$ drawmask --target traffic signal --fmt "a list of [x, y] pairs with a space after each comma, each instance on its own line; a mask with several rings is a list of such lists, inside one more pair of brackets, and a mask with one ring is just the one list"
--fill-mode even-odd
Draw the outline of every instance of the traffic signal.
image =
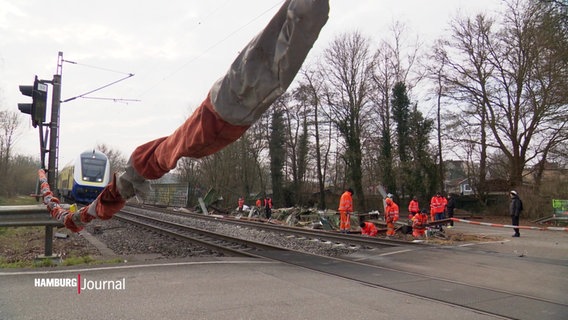
[[42, 83], [36, 75], [33, 86], [27, 85], [20, 85], [19, 88], [20, 91], [23, 95], [32, 97], [32, 103], [19, 103], [18, 108], [22, 113], [31, 114], [32, 124], [35, 128], [39, 124], [45, 122], [46, 114], [47, 94], [48, 88], [46, 83]]

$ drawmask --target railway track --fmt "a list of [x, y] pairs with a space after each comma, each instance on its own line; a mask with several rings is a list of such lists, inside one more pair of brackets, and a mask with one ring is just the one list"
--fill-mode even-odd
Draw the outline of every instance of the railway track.
[[114, 216], [119, 220], [130, 223], [149, 230], [184, 241], [188, 241], [194, 244], [231, 256], [239, 256], [260, 257], [254, 252], [259, 252], [263, 250], [285, 250], [285, 249], [257, 242], [245, 240], [225, 235], [199, 228], [194, 227], [184, 224], [161, 220], [161, 219], [130, 211], [124, 210]]
[[220, 234], [215, 232], [188, 226], [182, 223], [167, 222], [163, 218], [149, 217], [149, 209], [128, 208], [116, 217], [120, 219], [127, 219], [146, 228], [181, 239], [195, 241], [213, 250], [218, 250], [230, 255], [245, 256], [274, 260], [339, 277], [356, 281], [372, 287], [387, 289], [423, 298], [442, 302], [477, 312], [505, 319], [558, 319], [560, 315], [568, 315], [568, 305], [533, 296], [528, 296], [511, 291], [488, 288], [414, 272], [402, 271], [376, 264], [372, 256], [379, 252], [418, 250], [417, 245], [404, 242], [367, 238], [355, 235], [343, 235], [320, 231], [304, 230], [261, 223], [200, 215], [191, 215], [191, 219], [214, 221], [218, 223], [230, 223], [241, 228], [262, 228], [266, 232], [277, 233], [283, 236], [295, 237], [300, 241], [314, 242], [319, 241], [324, 245], [356, 248], [357, 256], [344, 255], [332, 257], [304, 252]]
[[357, 234], [342, 234], [330, 231], [319, 229], [313, 229], [294, 227], [285, 225], [268, 223], [254, 219], [239, 218], [223, 215], [205, 215], [200, 213], [190, 212], [181, 213], [161, 208], [155, 208], [128, 206], [125, 210], [129, 212], [158, 212], [166, 214], [173, 217], [188, 218], [204, 221], [224, 222], [223, 223], [245, 228], [260, 229], [280, 234], [283, 236], [291, 236], [308, 240], [334, 243], [339, 245], [340, 244], [347, 246], [369, 248], [380, 248], [384, 249], [391, 248], [397, 248], [401, 246], [419, 246], [424, 244], [415, 243], [407, 241], [395, 239], [387, 239], [375, 237], [364, 237]]

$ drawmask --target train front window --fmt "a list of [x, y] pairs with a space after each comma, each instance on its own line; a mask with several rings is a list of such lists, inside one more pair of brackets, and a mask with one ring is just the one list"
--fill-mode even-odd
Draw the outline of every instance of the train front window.
[[82, 177], [83, 181], [102, 182], [104, 177], [106, 164], [106, 160], [102, 159], [90, 158], [81, 158], [82, 170]]

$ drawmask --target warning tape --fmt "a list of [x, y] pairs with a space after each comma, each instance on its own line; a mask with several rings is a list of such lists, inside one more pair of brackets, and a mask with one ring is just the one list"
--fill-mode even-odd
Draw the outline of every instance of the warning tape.
[[543, 227], [521, 226], [517, 226], [500, 224], [481, 222], [471, 221], [462, 219], [454, 218], [449, 218], [455, 222], [459, 222], [478, 225], [494, 227], [511, 228], [515, 228], [529, 230], [538, 230], [542, 231], [546, 230], [555, 231], [568, 231], [568, 227]]

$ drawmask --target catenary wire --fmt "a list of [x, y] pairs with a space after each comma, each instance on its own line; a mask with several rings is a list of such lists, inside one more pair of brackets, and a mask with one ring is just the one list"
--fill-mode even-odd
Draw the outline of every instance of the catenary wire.
[[204, 50], [199, 54], [189, 60], [178, 67], [173, 71], [167, 74], [158, 81], [141, 92], [138, 96], [141, 97], [154, 89], [162, 83], [170, 78], [192, 63], [206, 55], [210, 51], [231, 38], [236, 34], [275, 8], [281, 5], [284, 1], [280, 0], [269, 8], [265, 10], [255, 17], [251, 19], [247, 22], [233, 31], [223, 38], [215, 43]]

